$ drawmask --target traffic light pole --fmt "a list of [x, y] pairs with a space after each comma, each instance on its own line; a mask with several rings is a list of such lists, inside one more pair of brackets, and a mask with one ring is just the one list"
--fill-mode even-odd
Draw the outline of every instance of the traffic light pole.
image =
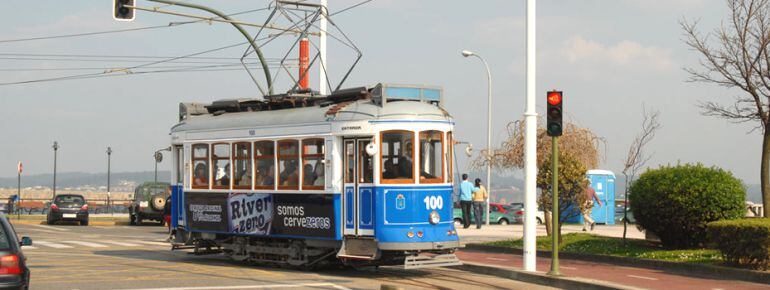
[[558, 184], [558, 137], [554, 136], [552, 138], [552, 186], [551, 184], [552, 192], [552, 224], [551, 228], [552, 234], [552, 248], [551, 246], [552, 253], [551, 268], [547, 275], [560, 276], [558, 256], [560, 231], [559, 228], [559, 204], [558, 193], [559, 189]]

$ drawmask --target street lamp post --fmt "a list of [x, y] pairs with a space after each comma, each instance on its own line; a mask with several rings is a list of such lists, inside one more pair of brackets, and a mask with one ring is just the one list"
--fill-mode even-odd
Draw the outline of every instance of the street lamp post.
[[471, 51], [464, 50], [460, 53], [465, 57], [475, 56], [482, 61], [485, 67], [487, 73], [488, 85], [488, 97], [487, 140], [487, 152], [486, 185], [490, 194], [487, 196], [486, 203], [486, 219], [485, 224], [489, 226], [490, 220], [490, 199], [492, 186], [491, 185], [491, 154], [492, 150], [491, 145], [491, 140], [492, 106], [492, 84], [491, 73], [487, 62], [479, 55]]
[[54, 151], [54, 163], [53, 178], [52, 197], [52, 202], [54, 197], [55, 199], [56, 194], [56, 185], [57, 165], [57, 152], [59, 148], [58, 142], [56, 141], [55, 140], [52, 147]]
[[110, 188], [111, 182], [110, 184], [111, 178], [110, 180], [111, 168], [111, 155], [112, 151], [111, 147], [107, 147], [107, 151], [106, 152], [108, 157], [107, 180], [107, 204], [109, 211], [110, 209], [110, 214], [114, 214], [113, 213], [111, 205], [111, 192]]

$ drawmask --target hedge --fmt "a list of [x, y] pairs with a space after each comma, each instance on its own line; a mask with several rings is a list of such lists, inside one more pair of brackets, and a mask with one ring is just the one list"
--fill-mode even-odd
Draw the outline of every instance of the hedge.
[[657, 169], [651, 169], [642, 174], [631, 186], [629, 196], [630, 206], [638, 226], [657, 235], [665, 247], [680, 248], [702, 247], [706, 242], [706, 224], [713, 221], [742, 218], [745, 213], [745, 189], [743, 183], [729, 172], [715, 167], [707, 167], [700, 164], [685, 164], [673, 166], [664, 166]]
[[751, 268], [767, 270], [770, 263], [770, 218], [753, 218], [751, 219], [725, 220], [708, 223], [707, 228], [707, 236], [712, 248], [713, 247], [720, 250], [725, 261], [735, 264], [746, 266]]

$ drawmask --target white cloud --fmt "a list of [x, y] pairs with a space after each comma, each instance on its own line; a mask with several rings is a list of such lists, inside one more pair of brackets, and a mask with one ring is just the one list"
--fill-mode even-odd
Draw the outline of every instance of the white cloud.
[[569, 62], [573, 64], [590, 64], [595, 67], [599, 64], [635, 69], [642, 69], [660, 71], [670, 71], [674, 66], [674, 62], [670, 57], [669, 51], [653, 46], [645, 46], [637, 42], [627, 40], [621, 41], [611, 45], [607, 45], [594, 41], [585, 39], [581, 36], [576, 36], [564, 42], [561, 51], [562, 56]]

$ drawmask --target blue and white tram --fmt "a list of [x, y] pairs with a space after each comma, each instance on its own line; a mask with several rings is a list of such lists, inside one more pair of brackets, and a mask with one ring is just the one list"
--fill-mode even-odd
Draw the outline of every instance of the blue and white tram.
[[[442, 92], [438, 87], [379, 85], [373, 87], [342, 90], [327, 96], [304, 94], [288, 94], [268, 97], [266, 101], [246, 100], [227, 100], [206, 104], [180, 103], [180, 122], [170, 131], [174, 163], [172, 205], [172, 226], [176, 233], [174, 242], [201, 248], [220, 248], [233, 259], [304, 266], [312, 266], [332, 262], [359, 265], [384, 265], [403, 264], [408, 268], [459, 264], [453, 252], [460, 246], [452, 215], [453, 119], [441, 106]], [[418, 255], [425, 252], [439, 255]]]

